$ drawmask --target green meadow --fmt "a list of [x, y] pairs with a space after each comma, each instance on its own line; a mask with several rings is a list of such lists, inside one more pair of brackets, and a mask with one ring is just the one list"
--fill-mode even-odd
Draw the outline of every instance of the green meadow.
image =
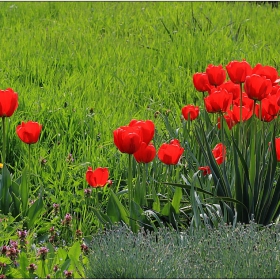
[[[22, 270], [5, 261], [12, 267], [5, 271], [0, 266], [0, 272], [10, 278], [33, 277], [45, 278], [49, 274], [54, 278], [64, 278], [63, 269], [74, 271], [74, 278], [85, 277], [73, 252], [79, 247], [80, 240], [75, 235], [77, 230], [81, 230], [87, 242], [104, 225], [95, 210], [106, 212], [111, 189], [124, 204], [128, 165], [127, 157], [119, 152], [113, 142], [113, 131], [117, 128], [128, 124], [132, 119], [154, 121], [156, 128], [154, 143], [156, 148], [173, 138], [182, 123], [181, 108], [188, 104], [203, 105], [203, 95], [195, 90], [192, 77], [195, 72], [204, 72], [209, 64], [226, 66], [230, 61], [246, 59], [253, 67], [258, 63], [273, 66], [280, 72], [280, 10], [267, 3], [245, 2], [139, 2], [0, 2], [0, 89], [12, 88], [18, 95], [19, 106], [12, 117], [6, 119], [6, 160], [8, 169], [14, 179], [19, 178], [26, 167], [30, 167], [29, 202], [42, 195], [43, 206], [28, 233], [28, 244], [20, 260]], [[89, 187], [85, 179], [87, 167], [107, 167], [113, 184], [102, 189], [93, 189], [90, 200], [85, 197], [84, 190]], [[28, 162], [28, 146], [19, 140], [15, 132], [17, 124], [30, 120], [39, 122], [43, 127], [39, 142], [31, 146], [31, 158]], [[150, 174], [160, 174], [148, 188], [151, 193], [154, 187], [165, 198], [174, 194], [157, 182], [170, 179], [175, 183], [184, 183], [175, 167], [167, 171], [156, 158], [154, 165], [149, 170]], [[1, 218], [6, 221], [0, 225], [3, 235], [0, 239], [0, 247], [16, 237], [17, 229], [23, 229], [24, 219], [0, 213]], [[44, 261], [38, 260], [31, 246], [34, 242], [39, 249], [41, 242], [52, 253], [52, 261], [44, 269]], [[48, 241], [52, 225], [59, 230], [58, 247], [62, 247], [58, 257]], [[24, 268], [32, 262], [38, 264], [38, 274], [24, 274]], [[61, 227], [61, 222], [68, 212], [72, 217], [72, 228]], [[138, 169], [134, 162], [133, 184], [139, 186]], [[56, 261], [62, 268], [59, 273], [54, 273], [52, 268]], [[59, 213], [53, 214], [53, 203], [59, 204]], [[181, 206], [188, 207], [190, 202], [184, 197]], [[187, 163], [186, 157], [178, 170], [182, 170]], [[71, 254], [67, 256], [67, 251], [72, 248]], [[161, 210], [159, 203], [155, 208]], [[0, 136], [0, 148], [3, 141]], [[5, 262], [3, 255], [0, 262]], [[170, 132], [170, 126], [175, 130]]]

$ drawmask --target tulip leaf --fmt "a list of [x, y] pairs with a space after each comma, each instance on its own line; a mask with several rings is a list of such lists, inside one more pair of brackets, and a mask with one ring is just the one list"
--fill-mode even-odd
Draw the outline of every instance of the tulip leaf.
[[110, 189], [111, 195], [109, 198], [107, 206], [107, 214], [110, 218], [113, 223], [122, 221], [128, 224], [129, 220], [128, 217], [128, 213], [126, 209], [121, 203], [115, 193]]
[[12, 197], [12, 202], [11, 211], [13, 216], [16, 217], [20, 214], [20, 208], [21, 202], [19, 196], [19, 186], [14, 180], [10, 188], [10, 193]]
[[[191, 186], [189, 185], [182, 184], [178, 183], [172, 183], [162, 182], [162, 184], [175, 186], [178, 187], [185, 189], [191, 190]], [[210, 192], [202, 189], [198, 187], [195, 187], [196, 191], [206, 194], [211, 195], [209, 196], [214, 196], [213, 193]]]
[[172, 202], [167, 202], [164, 206], [162, 210], [161, 209], [161, 214], [164, 216], [168, 217], [168, 219], [169, 223], [170, 223], [175, 227], [177, 228], [177, 223], [176, 219], [178, 215], [177, 215], [175, 210], [171, 203]]
[[9, 210], [10, 203], [12, 202], [12, 198], [9, 192], [9, 188], [11, 184], [11, 176], [7, 168], [6, 164], [4, 164], [2, 170], [1, 182], [0, 187], [1, 198], [0, 201], [1, 201], [0, 208], [3, 214], [8, 214]]
[[27, 223], [27, 225], [28, 229], [32, 228], [36, 220], [41, 214], [44, 209], [43, 201], [42, 196], [41, 194], [40, 196], [31, 206], [28, 210], [27, 212], [27, 216], [29, 219]]
[[[223, 176], [220, 171], [215, 160], [213, 156], [212, 151], [207, 140], [207, 138], [203, 129], [203, 127], [201, 127], [201, 134], [200, 133], [198, 133], [197, 129], [195, 130], [196, 136], [196, 138], [201, 148], [201, 150], [204, 155], [205, 159], [208, 159], [211, 171], [215, 184], [215, 185], [217, 188], [217, 194], [222, 196], [226, 196], [227, 193], [225, 189], [224, 184]], [[201, 141], [201, 135], [202, 133], [204, 141], [204, 142], [206, 146], [206, 150], [204, 147]]]
[[176, 186], [175, 191], [172, 201], [172, 206], [173, 206], [176, 213], [177, 214], [179, 214], [180, 207], [180, 203], [182, 198], [182, 188], [178, 187], [177, 188]]
[[110, 218], [109, 216], [94, 208], [92, 208], [93, 211], [97, 217], [100, 222], [104, 225], [111, 225], [109, 226], [113, 225], [113, 223]]
[[22, 215], [25, 216], [27, 209], [28, 205], [29, 191], [27, 180], [27, 169], [24, 169], [22, 173], [20, 187], [20, 194], [22, 209]]

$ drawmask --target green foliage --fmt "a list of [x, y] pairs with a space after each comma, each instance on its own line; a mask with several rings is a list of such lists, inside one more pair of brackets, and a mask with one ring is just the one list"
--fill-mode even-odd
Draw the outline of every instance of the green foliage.
[[94, 236], [91, 242], [91, 251], [88, 257], [90, 265], [86, 269], [86, 278], [152, 278], [156, 279], [163, 278], [192, 278], [206, 279], [211, 278], [279, 278], [280, 274], [279, 267], [279, 240], [280, 236], [279, 228], [260, 228], [255, 224], [244, 226], [239, 223], [236, 227], [221, 225], [216, 229], [204, 229], [182, 232], [181, 233], [168, 229], [159, 229], [157, 233], [153, 233], [142, 231], [134, 235], [127, 227], [117, 227], [105, 233], [101, 232]]
[[43, 193], [42, 189], [38, 199], [29, 206], [29, 188], [27, 180], [27, 172], [25, 169], [21, 177], [14, 181], [10, 173], [4, 164], [2, 171], [0, 185], [1, 186], [0, 191], [2, 195], [1, 200], [0, 209], [3, 214], [11, 213], [15, 217], [17, 221], [25, 220], [25, 226], [28, 230], [33, 227], [35, 222], [38, 222], [40, 216], [44, 210], [43, 199], [42, 200]]
[[[162, 227], [168, 225], [180, 230], [208, 225], [218, 225], [225, 217], [220, 213], [229, 205], [239, 207], [247, 215], [243, 206], [249, 197], [237, 198], [226, 197], [225, 188], [232, 180], [221, 182], [224, 192], [215, 193], [212, 180], [201, 176], [197, 169], [205, 160], [205, 154], [201, 151], [197, 137], [202, 141], [202, 135], [197, 135], [189, 122], [181, 121], [180, 112], [183, 105], [191, 103], [202, 105], [202, 99], [192, 86], [192, 73], [204, 70], [207, 64], [224, 64], [231, 60], [240, 60], [244, 58], [253, 65], [259, 62], [279, 68], [278, 57], [279, 35], [272, 27], [279, 23], [279, 11], [266, 4], [262, 5], [245, 2], [83, 2], [0, 2], [0, 29], [2, 34], [0, 48], [0, 71], [1, 89], [12, 87], [19, 95], [19, 107], [12, 117], [6, 119], [6, 163], [3, 168], [0, 187], [1, 231], [0, 245], [7, 245], [10, 239], [16, 239], [16, 229], [29, 229], [30, 245], [18, 258], [19, 267], [15, 267], [9, 258], [3, 255], [0, 262], [9, 264], [9, 271], [5, 275], [11, 278], [34, 277], [44, 278], [48, 273], [54, 278], [64, 278], [63, 270], [73, 271], [75, 278], [84, 276], [81, 265], [74, 252], [80, 253], [75, 232], [81, 231], [85, 240], [100, 228], [111, 228], [117, 221], [133, 226], [135, 232], [142, 227], [156, 232]], [[112, 131], [121, 125], [127, 124], [132, 118], [153, 120], [156, 126], [155, 148], [175, 137], [180, 139], [186, 151], [179, 164], [173, 168], [166, 167], [156, 159], [142, 170], [133, 161], [131, 182], [136, 201], [128, 202], [128, 158], [117, 151], [113, 143]], [[28, 148], [16, 136], [15, 129], [19, 121], [33, 120], [43, 124], [40, 142], [32, 146], [30, 161], [27, 163]], [[83, 193], [86, 188], [85, 173], [88, 166], [104, 166], [108, 167], [113, 184], [103, 189], [94, 189], [90, 195]], [[214, 119], [205, 115], [205, 135], [210, 146], [217, 140], [217, 132], [212, 125]], [[241, 152], [233, 154], [240, 173], [245, 172], [245, 180], [240, 174], [240, 180], [247, 187], [257, 173], [243, 171]], [[38, 249], [40, 241], [48, 247], [49, 253], [46, 261], [39, 260], [33, 247]], [[259, 208], [260, 217], [265, 221], [278, 216], [272, 208]], [[261, 205], [276, 205], [278, 195], [261, 198]], [[37, 264], [37, 272], [26, 274], [26, 262]], [[273, 177], [258, 175], [268, 185]], [[163, 278], [168, 277], [170, 263], [162, 272]], [[67, 213], [73, 218], [69, 224], [64, 223]], [[276, 165], [272, 162], [268, 174], [273, 174]], [[61, 269], [55, 273], [52, 269], [56, 263]], [[251, 152], [250, 157], [257, 165], [256, 156]], [[157, 274], [152, 267], [151, 276]], [[49, 232], [53, 227], [56, 234]], [[4, 144], [0, 138], [0, 147]], [[257, 179], [254, 184], [259, 187]]]

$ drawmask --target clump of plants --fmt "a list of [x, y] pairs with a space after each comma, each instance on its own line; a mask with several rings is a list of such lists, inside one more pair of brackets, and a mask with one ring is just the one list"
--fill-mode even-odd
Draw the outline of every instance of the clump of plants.
[[[175, 122], [171, 123], [169, 115], [161, 115], [169, 133], [168, 142], [159, 144], [158, 150], [152, 142], [156, 131], [154, 123], [150, 120], [132, 120], [128, 125], [119, 127], [113, 132], [114, 143], [120, 152], [128, 155], [126, 187], [116, 194], [112, 187], [106, 210], [98, 214], [102, 223], [126, 222], [136, 233], [140, 226], [155, 228], [167, 222], [175, 228], [187, 228], [190, 224], [196, 228], [206, 224], [217, 226], [221, 221], [234, 224], [238, 222], [247, 223], [253, 219], [259, 224], [266, 225], [276, 222], [280, 213], [280, 178], [277, 163], [280, 159], [280, 143], [277, 135], [280, 104], [280, 90], [278, 72], [274, 67], [258, 64], [253, 68], [247, 61], [230, 61], [224, 69], [222, 65], [208, 65], [205, 72], [193, 74], [193, 83], [204, 102], [205, 110], [192, 104], [182, 107], [182, 124], [174, 129]], [[88, 178], [91, 170], [87, 171], [87, 180], [92, 186], [96, 186]], [[108, 171], [102, 185], [107, 182]]]
[[142, 230], [135, 234], [127, 227], [117, 226], [110, 230], [99, 232], [94, 236], [90, 244], [89, 265], [86, 270], [86, 278], [120, 278], [124, 279], [131, 278], [152, 278], [156, 279], [163, 278], [185, 278], [190, 279], [197, 278], [201, 279], [216, 278], [279, 278], [280, 274], [279, 265], [279, 255], [280, 251], [279, 240], [280, 236], [279, 228], [259, 228], [254, 222], [247, 225], [239, 224], [235, 227], [227, 225], [221, 225], [215, 229], [198, 229], [181, 232], [166, 228], [162, 228], [155, 232], [149, 232]]
[[[182, 108], [179, 126], [174, 116], [168, 112], [164, 114], [158, 113], [165, 125], [166, 131], [159, 131], [152, 120], [131, 120], [128, 125], [119, 126], [112, 133], [112, 143], [116, 146], [115, 164], [119, 164], [122, 157], [126, 157], [127, 164], [121, 174], [114, 173], [107, 167], [87, 163], [82, 166], [84, 176], [81, 180], [88, 184], [83, 190], [77, 180], [78, 193], [74, 193], [68, 212], [63, 212], [57, 200], [63, 201], [65, 192], [46, 187], [47, 181], [39, 187], [32, 185], [31, 170], [32, 145], [38, 142], [44, 126], [34, 121], [23, 122], [14, 129], [18, 137], [28, 148], [24, 169], [17, 179], [11, 171], [6, 156], [6, 120], [12, 116], [18, 106], [18, 95], [12, 89], [0, 90], [0, 116], [2, 120], [2, 170], [0, 188], [0, 211], [6, 228], [12, 232], [4, 235], [1, 248], [3, 277], [15, 277], [19, 275], [26, 277], [84, 277], [83, 271], [88, 261], [88, 241], [97, 229], [111, 229], [117, 222], [126, 225], [133, 233], [154, 231], [166, 227], [174, 229], [178, 232], [203, 228], [215, 229], [224, 224], [232, 224], [234, 228], [239, 223], [249, 224], [252, 220], [259, 225], [265, 226], [279, 223], [280, 205], [280, 183], [278, 161], [280, 161], [280, 144], [278, 134], [278, 118], [280, 106], [280, 90], [278, 73], [274, 67], [258, 64], [254, 67], [245, 61], [231, 61], [224, 69], [222, 65], [208, 65], [205, 72], [193, 74], [194, 86], [201, 96], [205, 108], [190, 103]], [[70, 167], [74, 157], [70, 153], [67, 158], [67, 163]], [[157, 273], [156, 263], [150, 273]], [[125, 276], [124, 272], [118, 270], [120, 277]], [[167, 269], [163, 274], [169, 275]], [[142, 272], [136, 273], [140, 278]], [[28, 266], [29, 275], [25, 271]]]

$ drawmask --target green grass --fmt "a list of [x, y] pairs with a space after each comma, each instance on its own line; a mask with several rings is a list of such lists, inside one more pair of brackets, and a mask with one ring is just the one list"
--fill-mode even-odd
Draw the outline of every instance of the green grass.
[[[0, 79], [2, 88], [11, 87], [19, 93], [19, 109], [11, 120], [10, 133], [9, 158], [12, 166], [22, 165], [22, 146], [17, 142], [13, 133], [15, 125], [21, 120], [32, 119], [43, 123], [44, 128], [40, 147], [35, 148], [37, 157], [48, 156], [49, 164], [56, 170], [54, 159], [64, 158], [66, 152], [72, 152], [78, 162], [98, 162], [112, 167], [116, 164], [110, 160], [108, 155], [112, 153], [112, 130], [121, 125], [127, 124], [133, 118], [155, 120], [158, 127], [162, 127], [160, 120], [154, 119], [155, 111], [172, 110], [178, 121], [182, 105], [197, 101], [197, 94], [192, 84], [192, 75], [197, 71], [203, 71], [209, 63], [226, 65], [232, 59], [240, 60], [244, 57], [253, 65], [259, 62], [279, 68], [279, 59], [277, 29], [279, 21], [279, 9], [271, 9], [271, 5], [258, 5], [246, 2], [220, 2], [216, 3], [198, 2], [67, 2], [2, 2], [1, 6], [0, 19], [1, 26]], [[58, 138], [58, 133], [63, 146], [58, 152], [52, 145]], [[89, 109], [93, 109], [94, 114], [90, 114]]]

